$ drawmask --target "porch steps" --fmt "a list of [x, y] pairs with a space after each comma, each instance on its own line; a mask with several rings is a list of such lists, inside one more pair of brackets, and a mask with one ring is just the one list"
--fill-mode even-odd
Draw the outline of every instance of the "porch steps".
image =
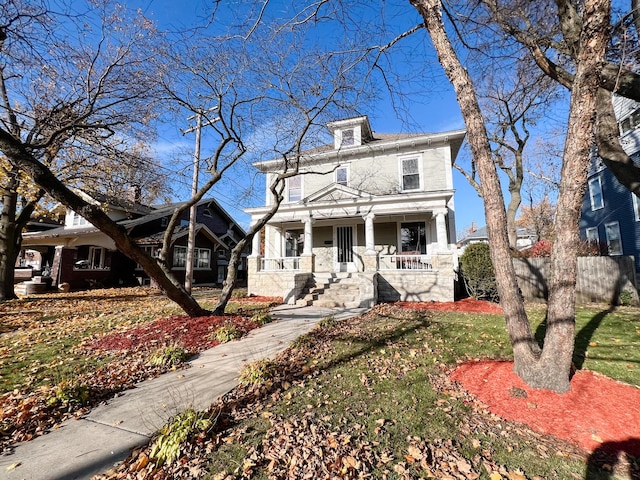
[[296, 301], [296, 304], [305, 306], [312, 305], [322, 307], [333, 307], [354, 308], [360, 306], [360, 289], [357, 279], [350, 273], [342, 273], [315, 273], [312, 279], [302, 292], [301, 298]]

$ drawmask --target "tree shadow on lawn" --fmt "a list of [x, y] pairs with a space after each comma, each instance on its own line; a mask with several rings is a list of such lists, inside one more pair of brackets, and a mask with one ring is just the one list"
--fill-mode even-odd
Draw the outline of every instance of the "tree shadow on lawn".
[[[615, 307], [611, 305], [608, 309], [600, 311], [591, 318], [588, 323], [581, 328], [576, 334], [574, 344], [573, 363], [577, 370], [581, 370], [584, 364], [587, 350], [595, 333], [602, 323], [606, 316], [615, 311]], [[547, 327], [547, 315], [538, 326], [534, 335], [537, 342], [542, 348]]]
[[587, 468], [585, 476], [585, 480], [605, 480], [615, 478], [616, 470], [627, 478], [634, 480], [640, 479], [640, 444], [640, 439], [636, 438], [630, 438], [623, 441], [609, 442], [605, 442], [590, 455], [587, 462]]

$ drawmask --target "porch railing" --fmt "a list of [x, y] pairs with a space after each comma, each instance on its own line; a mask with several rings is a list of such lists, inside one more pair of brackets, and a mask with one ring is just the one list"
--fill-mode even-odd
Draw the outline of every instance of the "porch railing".
[[291, 271], [295, 271], [300, 269], [300, 257], [282, 257], [278, 258], [261, 258], [261, 271], [281, 271], [286, 270]]
[[432, 258], [428, 255], [379, 255], [379, 270], [414, 270], [429, 271], [433, 270]]

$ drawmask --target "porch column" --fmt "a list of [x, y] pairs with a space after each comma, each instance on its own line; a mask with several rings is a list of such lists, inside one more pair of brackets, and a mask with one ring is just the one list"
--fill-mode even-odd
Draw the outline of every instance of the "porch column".
[[278, 258], [282, 258], [282, 245], [283, 241], [282, 228], [276, 227], [273, 228], [274, 234], [273, 246], [274, 248], [273, 257]]
[[434, 212], [436, 220], [436, 233], [438, 249], [439, 251], [443, 251], [448, 249], [448, 242], [446, 224], [445, 217], [446, 213], [446, 209], [435, 210]]
[[[255, 233], [255, 234], [252, 240], [252, 247], [251, 256], [252, 256], [256, 257], [260, 255], [260, 248], [261, 230], [260, 230]], [[252, 221], [252, 227], [254, 223]]]
[[313, 246], [313, 231], [312, 227], [316, 220], [310, 216], [303, 220], [304, 226], [304, 243], [302, 255], [311, 255]]
[[373, 221], [375, 218], [375, 214], [371, 213], [364, 216], [365, 224], [365, 240], [366, 254], [375, 254], [375, 245], [374, 228]]

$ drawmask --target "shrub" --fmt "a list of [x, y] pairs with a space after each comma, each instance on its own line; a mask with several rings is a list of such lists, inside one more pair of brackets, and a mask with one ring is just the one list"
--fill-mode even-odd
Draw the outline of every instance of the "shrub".
[[164, 365], [173, 366], [183, 362], [189, 357], [188, 351], [180, 346], [175, 345], [164, 347], [158, 350], [151, 355], [149, 362], [151, 365], [162, 366]]
[[276, 364], [268, 359], [256, 361], [246, 364], [240, 373], [238, 380], [241, 385], [256, 385], [263, 384], [273, 377], [276, 372]]
[[48, 400], [48, 405], [57, 405], [61, 404], [64, 405], [75, 404], [84, 405], [88, 403], [89, 399], [89, 389], [85, 386], [75, 385], [68, 381], [61, 381], [55, 388], [52, 396]]
[[210, 417], [203, 413], [197, 413], [192, 409], [188, 409], [173, 418], [171, 422], [164, 426], [160, 431], [152, 445], [150, 456], [159, 466], [165, 463], [170, 464], [178, 459], [180, 454], [181, 445], [193, 435], [207, 431], [212, 427], [214, 423]]
[[327, 329], [332, 328], [336, 326], [338, 322], [337, 321], [333, 315], [327, 317], [325, 317], [320, 320], [319, 324], [318, 324], [320, 328]]
[[215, 338], [221, 343], [225, 343], [235, 339], [241, 338], [243, 333], [240, 329], [235, 326], [231, 324], [224, 324], [219, 327], [215, 332]]
[[489, 246], [487, 243], [477, 243], [467, 246], [460, 258], [460, 272], [468, 293], [473, 297], [479, 299], [484, 299], [492, 301], [498, 301], [498, 296], [494, 270], [490, 257]]
[[271, 316], [267, 313], [263, 312], [261, 313], [257, 313], [251, 317], [251, 321], [255, 322], [257, 324], [262, 326], [272, 322], [273, 320]]

